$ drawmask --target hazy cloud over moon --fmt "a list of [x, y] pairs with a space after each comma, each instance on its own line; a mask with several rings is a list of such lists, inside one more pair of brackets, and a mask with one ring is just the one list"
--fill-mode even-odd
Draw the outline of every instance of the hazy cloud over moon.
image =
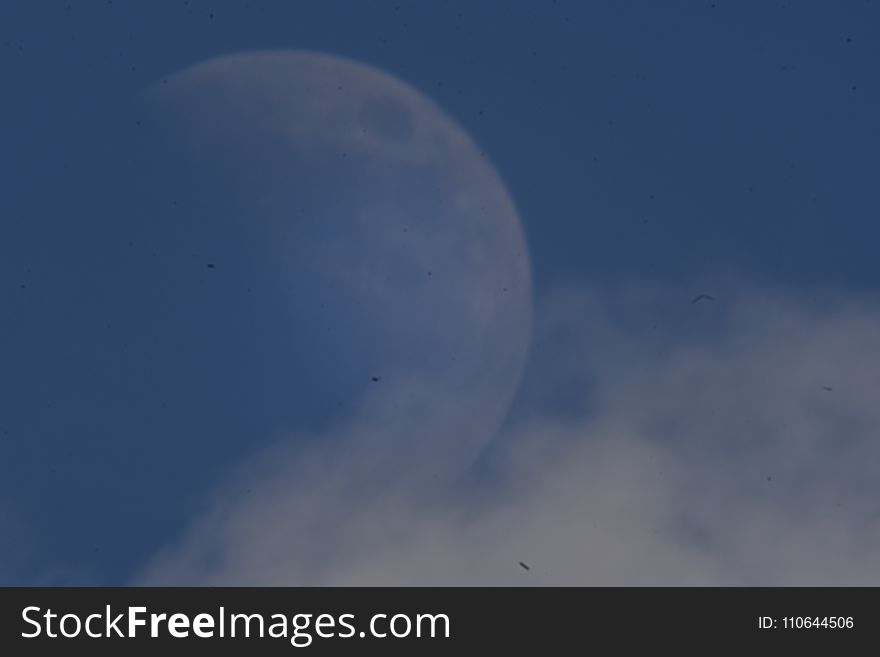
[[[491, 483], [479, 478], [430, 499], [413, 497], [410, 485], [382, 466], [364, 464], [355, 451], [307, 460], [281, 447], [244, 466], [240, 480], [221, 491], [211, 511], [195, 521], [185, 539], [162, 552], [140, 581], [149, 583], [391, 585], [861, 585], [880, 583], [878, 501], [872, 494], [880, 451], [876, 436], [880, 313], [875, 304], [840, 296], [800, 296], [787, 291], [727, 290], [725, 314], [712, 322], [711, 331], [695, 330], [693, 317], [679, 317], [675, 333], [652, 331], [649, 310], [670, 293], [659, 285], [601, 292], [574, 288], [551, 295], [537, 313], [537, 351], [522, 402], [528, 411], [502, 434]], [[578, 400], [579, 413], [565, 417], [546, 402], [563, 393]], [[369, 497], [354, 494], [368, 482]], [[833, 394], [821, 386], [833, 380]]]

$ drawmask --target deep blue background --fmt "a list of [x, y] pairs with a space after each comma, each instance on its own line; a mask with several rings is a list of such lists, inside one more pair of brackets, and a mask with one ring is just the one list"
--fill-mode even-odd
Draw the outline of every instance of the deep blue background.
[[[136, 97], [144, 88], [195, 62], [242, 50], [311, 49], [352, 57], [396, 74], [434, 98], [483, 146], [512, 190], [530, 241], [538, 297], [562, 281], [615, 281], [633, 276], [669, 282], [694, 295], [729, 277], [799, 286], [830, 285], [874, 294], [880, 284], [877, 262], [880, 136], [880, 10], [875, 2], [404, 2], [117, 2], [4, 2], [0, 7], [0, 499], [0, 583], [119, 583], [181, 528], [205, 491], [282, 427], [311, 426], [333, 420], [334, 406], [280, 363], [286, 335], [271, 318], [279, 311], [271, 280], [252, 255], [259, 250], [230, 226], [168, 225], [149, 188], [157, 162], [139, 161], [149, 139]], [[167, 203], [185, 202], [186, 185], [168, 192]], [[166, 180], [174, 179], [174, 162], [164, 162]]]

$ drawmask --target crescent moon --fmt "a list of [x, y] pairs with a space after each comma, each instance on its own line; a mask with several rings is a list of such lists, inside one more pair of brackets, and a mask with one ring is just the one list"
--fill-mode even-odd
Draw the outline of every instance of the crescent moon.
[[[245, 229], [259, 235], [267, 259], [290, 291], [279, 302], [279, 322], [288, 322], [293, 358], [282, 365], [297, 368], [329, 391], [347, 390], [392, 432], [396, 426], [433, 461], [459, 469], [487, 444], [504, 418], [522, 374], [528, 350], [532, 311], [532, 284], [527, 245], [515, 206], [499, 174], [467, 133], [427, 97], [403, 81], [372, 67], [341, 57], [309, 52], [274, 51], [224, 56], [189, 67], [150, 90], [150, 97], [177, 132], [195, 174], [194, 185]], [[434, 427], [423, 437], [414, 435], [413, 426]]]

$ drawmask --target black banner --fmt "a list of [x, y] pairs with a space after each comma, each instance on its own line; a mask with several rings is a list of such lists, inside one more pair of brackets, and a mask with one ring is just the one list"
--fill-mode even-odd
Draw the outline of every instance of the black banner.
[[563, 651], [567, 654], [596, 647], [713, 650], [732, 647], [777, 649], [812, 648], [846, 649], [874, 645], [880, 636], [877, 619], [878, 589], [864, 588], [606, 588], [395, 588], [0, 588], [0, 655], [62, 655], [74, 650], [92, 655], [147, 654], [177, 655], [208, 654], [358, 654], [365, 650], [393, 654], [449, 654], [454, 650]]

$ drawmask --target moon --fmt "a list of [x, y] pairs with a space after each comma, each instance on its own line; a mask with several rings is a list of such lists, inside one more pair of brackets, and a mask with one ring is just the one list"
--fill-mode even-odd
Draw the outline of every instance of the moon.
[[532, 316], [532, 283], [527, 245], [515, 206], [498, 172], [466, 132], [431, 100], [405, 82], [368, 65], [337, 56], [301, 51], [276, 51], [228, 55], [203, 62], [172, 75], [150, 89], [147, 98], [173, 136], [187, 167], [192, 203], [188, 220], [201, 222], [206, 233], [231, 227], [248, 237], [250, 256], [272, 270], [278, 284], [276, 321], [285, 341], [276, 366], [291, 368], [313, 388], [364, 415], [376, 430], [406, 434], [401, 440], [443, 467], [464, 467], [490, 441], [503, 420], [520, 381], [527, 356]]

